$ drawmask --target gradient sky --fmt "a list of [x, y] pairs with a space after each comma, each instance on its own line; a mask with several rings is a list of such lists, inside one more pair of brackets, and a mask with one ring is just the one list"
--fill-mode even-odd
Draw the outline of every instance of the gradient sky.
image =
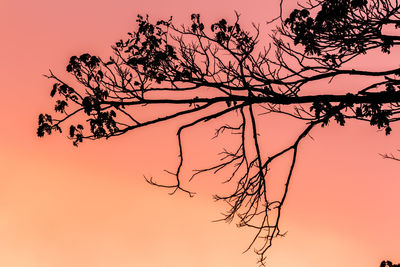
[[[68, 267], [72, 266], [101, 267], [117, 266], [126, 267], [146, 266], [187, 267], [228, 267], [256, 266], [257, 256], [251, 252], [241, 254], [253, 237], [251, 231], [223, 223], [212, 223], [227, 207], [221, 203], [214, 203], [210, 195], [225, 190], [219, 184], [218, 177], [204, 177], [191, 183], [190, 188], [198, 192], [194, 199], [182, 194], [168, 195], [168, 191], [148, 185], [143, 179], [143, 175], [166, 179], [163, 169], [175, 167], [177, 153], [174, 127], [168, 124], [148, 128], [107, 141], [87, 142], [76, 149], [65, 136], [55, 135], [41, 139], [36, 137], [37, 114], [52, 110], [53, 104], [49, 96], [51, 82], [42, 76], [50, 69], [63, 77], [66, 64], [70, 56], [87, 52], [107, 57], [111, 51], [110, 46], [135, 28], [136, 13], [149, 14], [155, 18], [166, 18], [173, 15], [177, 24], [187, 22], [191, 13], [200, 13], [209, 21], [225, 16], [232, 18], [235, 10], [241, 13], [244, 22], [264, 23], [278, 12], [277, 1], [186, 1], [182, 0], [164, 1], [104, 1], [1, 0], [0, 5], [0, 79], [1, 83], [0, 182], [0, 266], [15, 267]], [[282, 228], [289, 231], [286, 237], [276, 241], [269, 254], [268, 266], [276, 267], [351, 266], [376, 267], [384, 258], [400, 263], [400, 251], [398, 243], [400, 236], [400, 176], [400, 163], [382, 159], [378, 153], [395, 152], [400, 145], [400, 126], [393, 126], [393, 135], [387, 136], [366, 124], [355, 122], [341, 128], [333, 124], [326, 128], [317, 128], [301, 145], [299, 159], [283, 215]], [[196, 153], [194, 160], [202, 162], [213, 154], [213, 143], [208, 143], [215, 130], [210, 126], [201, 136], [195, 131], [188, 135], [196, 137], [196, 144], [189, 144]], [[293, 133], [289, 125], [279, 125], [274, 129], [285, 129], [289, 141]], [[371, 59], [367, 68], [376, 68]], [[358, 80], [350, 80], [346, 84], [357, 84]]]

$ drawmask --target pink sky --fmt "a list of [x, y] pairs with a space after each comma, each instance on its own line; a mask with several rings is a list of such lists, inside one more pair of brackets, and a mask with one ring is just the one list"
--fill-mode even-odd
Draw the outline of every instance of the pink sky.
[[[106, 56], [111, 52], [110, 46], [134, 28], [137, 13], [147, 13], [156, 18], [166, 18], [173, 15], [177, 24], [187, 22], [191, 13], [201, 13], [207, 21], [225, 16], [232, 18], [235, 10], [241, 13], [244, 22], [264, 23], [277, 13], [277, 1], [144, 1], [26, 1], [3, 0], [0, 5], [1, 62], [0, 67], [2, 102], [0, 109], [2, 126], [0, 136], [0, 266], [21, 267], [65, 267], [69, 266], [102, 267], [164, 266], [223, 267], [256, 266], [257, 256], [251, 252], [242, 254], [253, 236], [251, 231], [222, 223], [211, 223], [228, 207], [212, 201], [211, 195], [224, 190], [212, 175], [196, 181], [189, 187], [199, 193], [193, 199], [182, 194], [168, 195], [168, 191], [148, 185], [143, 178], [143, 174], [166, 179], [162, 169], [175, 167], [177, 154], [174, 128], [164, 124], [135, 132], [108, 141], [88, 142], [76, 149], [64, 136], [56, 135], [40, 139], [36, 137], [37, 115], [50, 110], [53, 105], [49, 96], [51, 82], [42, 76], [50, 68], [57, 74], [67, 77], [64, 70], [70, 56], [86, 52]], [[400, 263], [399, 239], [400, 235], [400, 193], [400, 163], [382, 159], [378, 153], [395, 152], [400, 145], [400, 127], [394, 126], [392, 135], [387, 136], [366, 124], [353, 122], [344, 127], [333, 125], [326, 128], [317, 128], [300, 147], [300, 156], [283, 214], [283, 228], [288, 231], [287, 236], [276, 241], [269, 253], [268, 267], [352, 266], [375, 267], [385, 258]], [[210, 156], [206, 145], [214, 133], [214, 128], [209, 128], [191, 144], [200, 163]], [[291, 126], [281, 125], [286, 130], [290, 140]]]

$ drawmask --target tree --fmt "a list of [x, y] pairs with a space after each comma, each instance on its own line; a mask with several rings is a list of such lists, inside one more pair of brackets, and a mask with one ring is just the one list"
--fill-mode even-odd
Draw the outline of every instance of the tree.
[[399, 267], [400, 265], [400, 264], [394, 264], [390, 261], [382, 261], [380, 265], [380, 267], [387, 267], [385, 266], [392, 267]]
[[[79, 56], [72, 56], [66, 69], [75, 79], [76, 83], [72, 85], [50, 71], [48, 78], [55, 81], [50, 95], [57, 98], [54, 110], [60, 117], [55, 118], [48, 114], [39, 114], [37, 134], [40, 138], [55, 131], [62, 132], [62, 128], [67, 122], [68, 136], [76, 146], [87, 139], [92, 140], [120, 136], [130, 131], [160, 122], [186, 118], [177, 131], [179, 154], [177, 168], [173, 173], [176, 182], [169, 184], [159, 184], [151, 178], [147, 179], [150, 184], [171, 189], [171, 193], [182, 191], [192, 196], [192, 192], [182, 186], [182, 169], [185, 157], [182, 136], [187, 129], [211, 120], [218, 120], [225, 123], [216, 130], [216, 136], [226, 133], [237, 134], [237, 147], [224, 150], [222, 159], [210, 167], [194, 171], [190, 179], [205, 172], [228, 171], [226, 181], [235, 184], [235, 190], [231, 194], [215, 197], [228, 203], [230, 207], [224, 219], [229, 222], [236, 218], [239, 226], [255, 228], [257, 232], [248, 248], [255, 247], [261, 264], [265, 263], [266, 253], [276, 237], [283, 235], [279, 226], [282, 208], [285, 202], [299, 151], [299, 145], [316, 126], [325, 127], [332, 121], [344, 126], [347, 120], [360, 120], [385, 131], [386, 136], [392, 131], [390, 124], [400, 119], [400, 68], [388, 65], [385, 69], [374, 71], [353, 67], [354, 59], [369, 53], [378, 53], [388, 54], [400, 44], [400, 36], [390, 29], [400, 27], [400, 4], [387, 0], [309, 0], [305, 5], [293, 10], [286, 19], [282, 14], [268, 24], [278, 24], [270, 35], [269, 43], [262, 38], [260, 26], [253, 24], [250, 30], [242, 29], [239, 13], [231, 23], [225, 18], [206, 26], [199, 14], [192, 14], [190, 26], [176, 26], [171, 19], [151, 22], [148, 16], [137, 16], [137, 31], [128, 34], [127, 39], [118, 41], [112, 48], [114, 55], [106, 60], [86, 53]], [[293, 142], [277, 152], [267, 154], [260, 143], [259, 133], [263, 118], [257, 115], [261, 109], [266, 117], [279, 114], [303, 123], [303, 130], [297, 133]], [[270, 197], [267, 185], [271, 164], [282, 157], [291, 157], [281, 196], [276, 199]], [[333, 93], [314, 93], [314, 86], [324, 87], [337, 78], [361, 76], [369, 83], [360, 87], [339, 88]], [[168, 107], [169, 113], [158, 108]]]

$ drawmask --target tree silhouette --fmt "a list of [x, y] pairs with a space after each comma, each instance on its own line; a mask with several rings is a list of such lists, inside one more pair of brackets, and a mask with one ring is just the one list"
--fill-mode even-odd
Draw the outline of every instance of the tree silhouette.
[[400, 267], [400, 264], [394, 264], [390, 261], [382, 261], [380, 265], [380, 267]]
[[[192, 14], [190, 25], [176, 26], [171, 19], [151, 22], [148, 16], [137, 16], [137, 30], [112, 46], [113, 56], [106, 60], [86, 53], [79, 56], [72, 56], [66, 69], [76, 79], [76, 85], [71, 85], [51, 71], [47, 77], [54, 81], [51, 97], [57, 96], [54, 110], [60, 115], [56, 118], [48, 114], [40, 114], [37, 135], [41, 137], [56, 131], [62, 132], [62, 126], [68, 123], [68, 136], [76, 146], [87, 139], [94, 140], [122, 135], [130, 131], [161, 122], [182, 118], [186, 118], [177, 131], [179, 153], [177, 167], [173, 173], [176, 182], [169, 184], [159, 184], [151, 178], [146, 180], [151, 184], [172, 189], [172, 193], [183, 191], [192, 196], [192, 192], [182, 186], [182, 168], [185, 158], [182, 137], [185, 130], [211, 120], [218, 120], [225, 123], [216, 130], [216, 136], [226, 133], [236, 134], [240, 137], [235, 147], [223, 151], [223, 158], [210, 167], [194, 171], [190, 179], [202, 173], [228, 171], [226, 181], [235, 184], [234, 192], [215, 198], [227, 202], [230, 208], [223, 219], [229, 222], [236, 218], [238, 225], [257, 229], [256, 233], [248, 248], [255, 247], [261, 264], [265, 264], [266, 254], [275, 237], [283, 235], [279, 226], [282, 208], [286, 199], [298, 154], [299, 145], [316, 126], [327, 126], [332, 120], [343, 126], [349, 120], [360, 120], [385, 131], [387, 136], [391, 131], [390, 123], [400, 120], [400, 68], [388, 66], [377, 72], [351, 66], [354, 59], [372, 51], [387, 54], [400, 44], [400, 36], [390, 33], [387, 27], [400, 27], [400, 4], [384, 0], [309, 0], [306, 5], [292, 11], [286, 19], [281, 14], [268, 25], [278, 24], [269, 36], [270, 40], [263, 40], [260, 27], [254, 24], [247, 31], [241, 26], [239, 13], [231, 23], [225, 18], [208, 25], [203, 22], [199, 14]], [[304, 129], [295, 135], [294, 141], [279, 151], [267, 155], [260, 144], [259, 132], [264, 118], [273, 114], [280, 114], [304, 123]], [[274, 199], [268, 193], [272, 190], [267, 187], [271, 164], [283, 157], [291, 157], [281, 196]], [[325, 92], [321, 89], [315, 94], [312, 87], [324, 88], [336, 78], [364, 77], [368, 84], [358, 87], [339, 88], [334, 94]], [[262, 110], [265, 117], [257, 115]]]

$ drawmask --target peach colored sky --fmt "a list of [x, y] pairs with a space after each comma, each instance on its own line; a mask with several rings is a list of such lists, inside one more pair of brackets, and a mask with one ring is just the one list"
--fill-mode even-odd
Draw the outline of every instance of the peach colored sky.
[[[199, 12], [208, 20], [233, 15], [234, 9], [241, 13], [244, 21], [262, 23], [274, 16], [277, 11], [277, 1], [123, 1], [26, 1], [2, 0], [0, 4], [1, 63], [0, 79], [1, 83], [0, 182], [0, 266], [21, 267], [64, 267], [70, 266], [103, 267], [166, 266], [223, 267], [256, 266], [256, 255], [251, 252], [241, 254], [253, 237], [250, 231], [222, 223], [212, 223], [227, 206], [211, 201], [210, 194], [224, 190], [210, 177], [204, 177], [191, 185], [199, 194], [191, 199], [181, 193], [171, 196], [164, 190], [148, 185], [142, 175], [165, 177], [162, 170], [175, 167], [176, 151], [173, 126], [165, 125], [146, 129], [104, 142], [88, 142], [77, 149], [65, 137], [58, 135], [38, 139], [35, 134], [38, 113], [50, 110], [53, 105], [49, 96], [51, 83], [42, 76], [50, 68], [62, 76], [69, 56], [86, 52], [108, 56], [112, 44], [133, 29], [137, 13], [147, 13], [156, 18], [165, 18], [173, 15], [178, 23], [185, 22], [191, 13]], [[393, 134], [387, 137], [366, 124], [350, 123], [345, 127], [332, 126], [318, 129], [311, 133], [315, 141], [308, 139], [301, 145], [300, 156], [284, 211], [283, 226], [288, 232], [286, 237], [278, 240], [270, 251], [268, 267], [353, 266], [376, 267], [383, 258], [400, 262], [398, 242], [400, 235], [400, 193], [400, 163], [382, 159], [377, 153], [394, 152], [400, 145], [400, 127], [394, 126]], [[197, 141], [207, 143], [214, 133], [212, 129]], [[198, 160], [209, 157], [206, 148], [198, 153]], [[283, 126], [290, 135], [290, 127]]]

